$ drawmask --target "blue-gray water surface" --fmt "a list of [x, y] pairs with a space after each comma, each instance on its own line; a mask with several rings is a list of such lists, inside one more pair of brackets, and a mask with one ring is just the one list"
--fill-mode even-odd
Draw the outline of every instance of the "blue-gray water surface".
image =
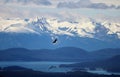
[[[43, 62], [0, 62], [0, 67], [14, 66], [19, 66], [32, 69], [37, 71], [50, 72], [66, 72], [72, 70], [69, 68], [59, 68], [59, 65], [62, 64], [72, 64], [76, 62], [47, 62], [41, 61]], [[55, 67], [50, 69], [51, 66]]]
[[[72, 69], [74, 68], [60, 68], [59, 65], [64, 64], [72, 64], [77, 62], [54, 62], [42, 61], [40, 62], [0, 62], [0, 67], [14, 66], [19, 66], [32, 69], [36, 71], [50, 72], [63, 72], [74, 71]], [[108, 75], [115, 74], [120, 75], [120, 73], [114, 73], [106, 72], [108, 71], [101, 69], [103, 70], [99, 69], [101, 70], [89, 70], [88, 68], [87, 72], [100, 74], [104, 74]]]

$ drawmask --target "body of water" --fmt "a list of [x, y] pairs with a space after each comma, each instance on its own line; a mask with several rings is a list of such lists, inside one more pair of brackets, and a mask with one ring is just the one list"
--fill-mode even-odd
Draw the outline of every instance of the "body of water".
[[[0, 62], [0, 67], [15, 66], [19, 66], [32, 69], [36, 71], [51, 72], [65, 72], [72, 71], [73, 68], [60, 68], [59, 65], [64, 64], [72, 64], [77, 62], [50, 62], [44, 61], [46, 62], [42, 61], [40, 62]], [[105, 70], [101, 69], [93, 70], [87, 69], [86, 72], [100, 74], [110, 75], [113, 74], [120, 75], [120, 73], [114, 73], [108, 72]]]
[[67, 72], [72, 70], [69, 68], [59, 68], [59, 65], [62, 64], [72, 64], [76, 62], [47, 62], [41, 61], [43, 62], [0, 62], [0, 67], [14, 66], [19, 66], [32, 69], [36, 71], [50, 72]]
[[92, 73], [99, 74], [110, 75], [114, 74], [115, 75], [120, 75], [120, 73], [109, 72], [105, 70], [87, 70], [87, 72]]

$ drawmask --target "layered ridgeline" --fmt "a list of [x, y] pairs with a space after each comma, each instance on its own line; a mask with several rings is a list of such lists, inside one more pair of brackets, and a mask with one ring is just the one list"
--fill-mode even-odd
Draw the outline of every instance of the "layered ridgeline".
[[[69, 47], [64, 47], [62, 48], [54, 49], [52, 50], [48, 49], [32, 50], [27, 49], [23, 48], [12, 48], [10, 49], [0, 50], [0, 61], [63, 61], [61, 62], [65, 61], [66, 63], [66, 61], [75, 62], [89, 62], [99, 60], [104, 60], [108, 59], [117, 55], [120, 55], [120, 49], [105, 49], [89, 52], [79, 48]], [[117, 59], [119, 63], [119, 61], [117, 58], [116, 61]], [[113, 61], [115, 61], [114, 59]]]
[[[106, 48], [119, 48], [120, 46], [120, 23], [116, 21], [107, 21], [109, 20], [100, 21], [94, 20], [90, 18], [82, 18], [74, 20], [70, 19], [65, 19], [47, 18], [28, 19], [6, 19], [0, 18], [0, 49], [13, 48], [19, 48], [38, 49], [52, 49], [62, 47], [78, 47], [87, 50], [94, 50]], [[58, 40], [56, 44], [53, 44], [52, 42], [56, 37]]]

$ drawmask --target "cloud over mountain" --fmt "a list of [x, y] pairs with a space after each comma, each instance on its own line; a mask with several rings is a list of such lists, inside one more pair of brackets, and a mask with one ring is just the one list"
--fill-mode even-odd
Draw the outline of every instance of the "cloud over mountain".
[[72, 2], [74, 1], [68, 2], [61, 2], [56, 6], [59, 8], [89, 8], [100, 9], [104, 9], [113, 8], [120, 9], [118, 8], [119, 6], [118, 7], [114, 5], [109, 6], [104, 3], [94, 3], [89, 0], [80, 0], [77, 2]]
[[1, 0], [0, 2], [4, 4], [9, 4], [13, 3], [22, 4], [30, 4], [43, 5], [51, 5], [52, 3], [48, 0]]

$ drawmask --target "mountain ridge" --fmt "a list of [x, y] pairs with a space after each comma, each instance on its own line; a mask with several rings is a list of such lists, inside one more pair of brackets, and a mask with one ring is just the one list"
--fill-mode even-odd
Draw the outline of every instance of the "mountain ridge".
[[[46, 18], [42, 17], [44, 18], [31, 19], [27, 19], [27, 22], [25, 18], [25, 20], [19, 19], [11, 19], [7, 20], [5, 19], [1, 19], [1, 20], [0, 24], [1, 22], [0, 32], [6, 32], [10, 33], [8, 32], [15, 33], [13, 32], [18, 33], [28, 33], [26, 32], [30, 33], [34, 33], [36, 34], [47, 33], [53, 35], [59, 35], [57, 36], [62, 35], [73, 36], [82, 37], [95, 38], [101, 40], [103, 39], [101, 38], [112, 38], [112, 37], [116, 39], [116, 36], [119, 40], [119, 25], [120, 27], [119, 23], [109, 22], [110, 21], [99, 22], [92, 19], [87, 18], [83, 18], [80, 20], [74, 20], [71, 22], [79, 22], [77, 23], [72, 23], [68, 21], [70, 20], [66, 20], [59, 22], [60, 20], [50, 18], [52, 19], [50, 19]], [[5, 23], [6, 21], [6, 25]], [[113, 26], [113, 30], [112, 28]]]
[[[0, 45], [0, 49], [13, 48], [19, 47], [23, 48], [34, 49], [53, 49], [61, 47], [71, 46], [72, 47], [76, 47], [91, 51], [92, 50], [96, 50], [106, 48], [120, 48], [119, 30], [119, 26], [120, 26], [118, 22], [112, 22], [108, 21], [100, 22], [87, 18], [83, 18], [76, 20], [72, 20], [72, 22], [78, 22], [76, 23], [71, 23], [69, 19], [65, 20], [55, 19], [51, 18], [46, 18], [42, 17], [44, 18], [30, 19], [0, 19], [1, 21], [0, 20], [1, 25], [0, 26], [0, 43], [2, 43], [2, 45]], [[56, 44], [52, 44], [52, 42], [56, 37], [58, 40]]]
[[[79, 61], [77, 62], [82, 61], [93, 61], [101, 59], [107, 59], [111, 57], [116, 55], [120, 55], [120, 49], [117, 49], [117, 51], [115, 52], [116, 49], [113, 49], [111, 52], [113, 54], [109, 55], [109, 54], [106, 55], [106, 53], [107, 53], [109, 52], [103, 51], [103, 52], [107, 52], [105, 53], [101, 54], [99, 54], [94, 52], [90, 52], [83, 50], [79, 48], [71, 47], [72, 48], [68, 47], [64, 47], [61, 49], [62, 48], [56, 49], [50, 49], [52, 50], [47, 49], [33, 50], [31, 50], [23, 48], [11, 48], [13, 49], [0, 50], [0, 61]], [[104, 54], [105, 54], [105, 56], [103, 56]]]

